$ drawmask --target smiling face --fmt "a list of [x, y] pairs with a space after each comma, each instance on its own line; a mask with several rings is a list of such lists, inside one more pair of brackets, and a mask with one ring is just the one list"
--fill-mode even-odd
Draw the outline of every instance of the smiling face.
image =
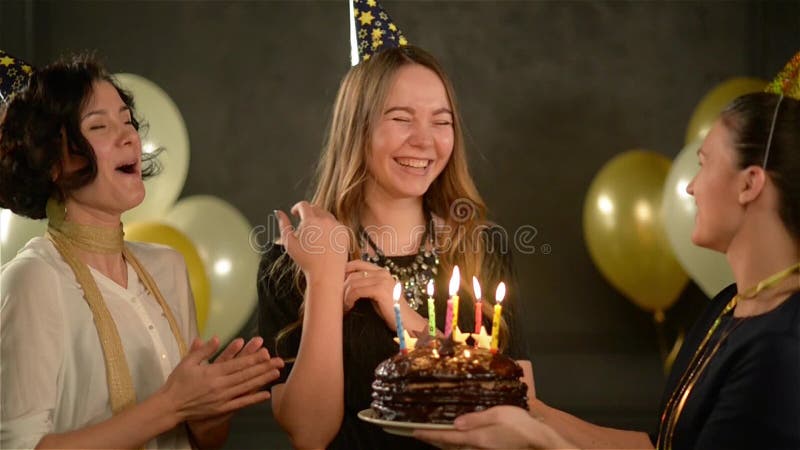
[[722, 252], [726, 251], [742, 220], [745, 209], [739, 200], [739, 186], [741, 182], [742, 171], [738, 168], [731, 132], [722, 121], [717, 121], [711, 129], [698, 152], [700, 169], [687, 188], [687, 192], [694, 197], [697, 207], [697, 211], [692, 238], [694, 244]]
[[435, 72], [419, 64], [407, 64], [400, 68], [395, 75], [370, 137], [370, 147], [367, 153], [367, 167], [370, 176], [366, 185], [366, 190], [380, 193], [391, 198], [408, 198], [421, 197], [445, 167], [452, 153], [454, 142], [453, 113], [444, 84]]
[[69, 216], [78, 215], [105, 218], [113, 218], [140, 204], [144, 198], [145, 191], [141, 171], [141, 143], [139, 135], [133, 124], [130, 110], [124, 102], [115, 87], [107, 81], [97, 81], [93, 83], [91, 95], [80, 113], [80, 131], [94, 151], [97, 167], [97, 175], [93, 181], [82, 187], [67, 193], [67, 210]]

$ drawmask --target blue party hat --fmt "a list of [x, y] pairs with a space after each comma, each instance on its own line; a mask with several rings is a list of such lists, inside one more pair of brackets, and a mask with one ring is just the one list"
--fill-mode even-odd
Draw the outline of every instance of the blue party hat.
[[350, 0], [351, 46], [351, 64], [355, 65], [362, 61], [368, 60], [372, 55], [386, 48], [393, 48], [409, 44], [404, 35], [381, 6], [377, 0]]
[[33, 72], [33, 67], [22, 60], [14, 57], [0, 49], [0, 104], [6, 103], [14, 93], [20, 91], [26, 87]]

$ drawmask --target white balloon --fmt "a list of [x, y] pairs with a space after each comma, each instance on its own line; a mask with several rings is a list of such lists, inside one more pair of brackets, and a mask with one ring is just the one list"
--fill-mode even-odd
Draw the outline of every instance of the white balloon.
[[0, 208], [0, 264], [4, 264], [12, 259], [17, 253], [31, 238], [44, 235], [47, 224], [47, 220], [35, 220], [23, 217], [15, 214], [10, 210]]
[[147, 127], [142, 140], [143, 152], [147, 153], [161, 147], [166, 150], [159, 155], [159, 161], [162, 167], [161, 173], [145, 181], [146, 194], [145, 199], [139, 206], [125, 213], [122, 219], [124, 223], [160, 218], [173, 204], [181, 193], [187, 176], [189, 164], [189, 141], [187, 129], [179, 110], [168, 94], [153, 82], [138, 75], [127, 73], [121, 73], [113, 75], [121, 86], [133, 94], [137, 117], [142, 118]]
[[255, 307], [257, 298], [256, 281], [260, 256], [250, 245], [251, 226], [245, 217], [235, 208], [221, 199], [211, 196], [193, 196], [180, 200], [167, 214], [164, 221], [186, 234], [194, 243], [208, 273], [211, 289], [208, 317], [203, 335], [205, 339], [217, 334], [223, 344], [233, 338], [250, 317]]
[[671, 246], [679, 262], [689, 275], [709, 297], [716, 295], [722, 289], [733, 282], [734, 278], [726, 258], [721, 253], [697, 246], [692, 243], [691, 238], [695, 223], [696, 205], [693, 198], [686, 192], [686, 188], [697, 172], [698, 168], [698, 159], [696, 153], [702, 141], [696, 141], [687, 145], [674, 160], [665, 182], [662, 201], [662, 211], [665, 229]]

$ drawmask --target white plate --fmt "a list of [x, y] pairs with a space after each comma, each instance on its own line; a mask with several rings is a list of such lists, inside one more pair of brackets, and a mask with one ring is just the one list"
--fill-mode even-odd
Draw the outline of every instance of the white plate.
[[451, 424], [423, 423], [414, 422], [392, 421], [385, 420], [378, 418], [377, 414], [373, 409], [369, 408], [361, 411], [357, 414], [360, 419], [365, 421], [382, 427], [388, 433], [403, 436], [412, 436], [415, 429], [430, 430], [453, 430], [456, 428]]

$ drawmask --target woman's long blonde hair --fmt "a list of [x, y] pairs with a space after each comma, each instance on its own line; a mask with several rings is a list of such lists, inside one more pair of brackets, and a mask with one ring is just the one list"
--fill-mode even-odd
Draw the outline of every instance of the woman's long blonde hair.
[[[450, 273], [456, 264], [461, 269], [461, 292], [472, 292], [470, 281], [473, 275], [480, 277], [483, 260], [484, 243], [479, 234], [488, 226], [487, 209], [469, 173], [461, 120], [451, 82], [437, 61], [426, 51], [414, 46], [405, 46], [382, 51], [352, 68], [342, 80], [335, 103], [326, 142], [316, 173], [316, 186], [311, 202], [333, 214], [340, 222], [351, 230], [350, 259], [360, 258], [360, 249], [356, 237], [365, 198], [364, 187], [368, 177], [367, 160], [370, 150], [370, 136], [381, 115], [388, 92], [399, 68], [412, 64], [418, 64], [435, 72], [444, 84], [453, 115], [454, 140], [452, 153], [442, 172], [433, 182], [423, 197], [424, 208], [441, 220], [436, 229], [436, 245], [439, 252], [441, 273]], [[273, 265], [269, 273], [275, 280], [292, 275], [295, 288], [304, 293], [305, 283], [300, 270], [284, 253]], [[302, 323], [303, 309], [301, 304], [299, 320], [285, 328], [276, 337], [277, 342]], [[491, 302], [483, 302], [483, 315], [491, 316]], [[502, 326], [503, 338], [507, 338], [508, 326]], [[444, 301], [443, 295], [437, 301]]]

